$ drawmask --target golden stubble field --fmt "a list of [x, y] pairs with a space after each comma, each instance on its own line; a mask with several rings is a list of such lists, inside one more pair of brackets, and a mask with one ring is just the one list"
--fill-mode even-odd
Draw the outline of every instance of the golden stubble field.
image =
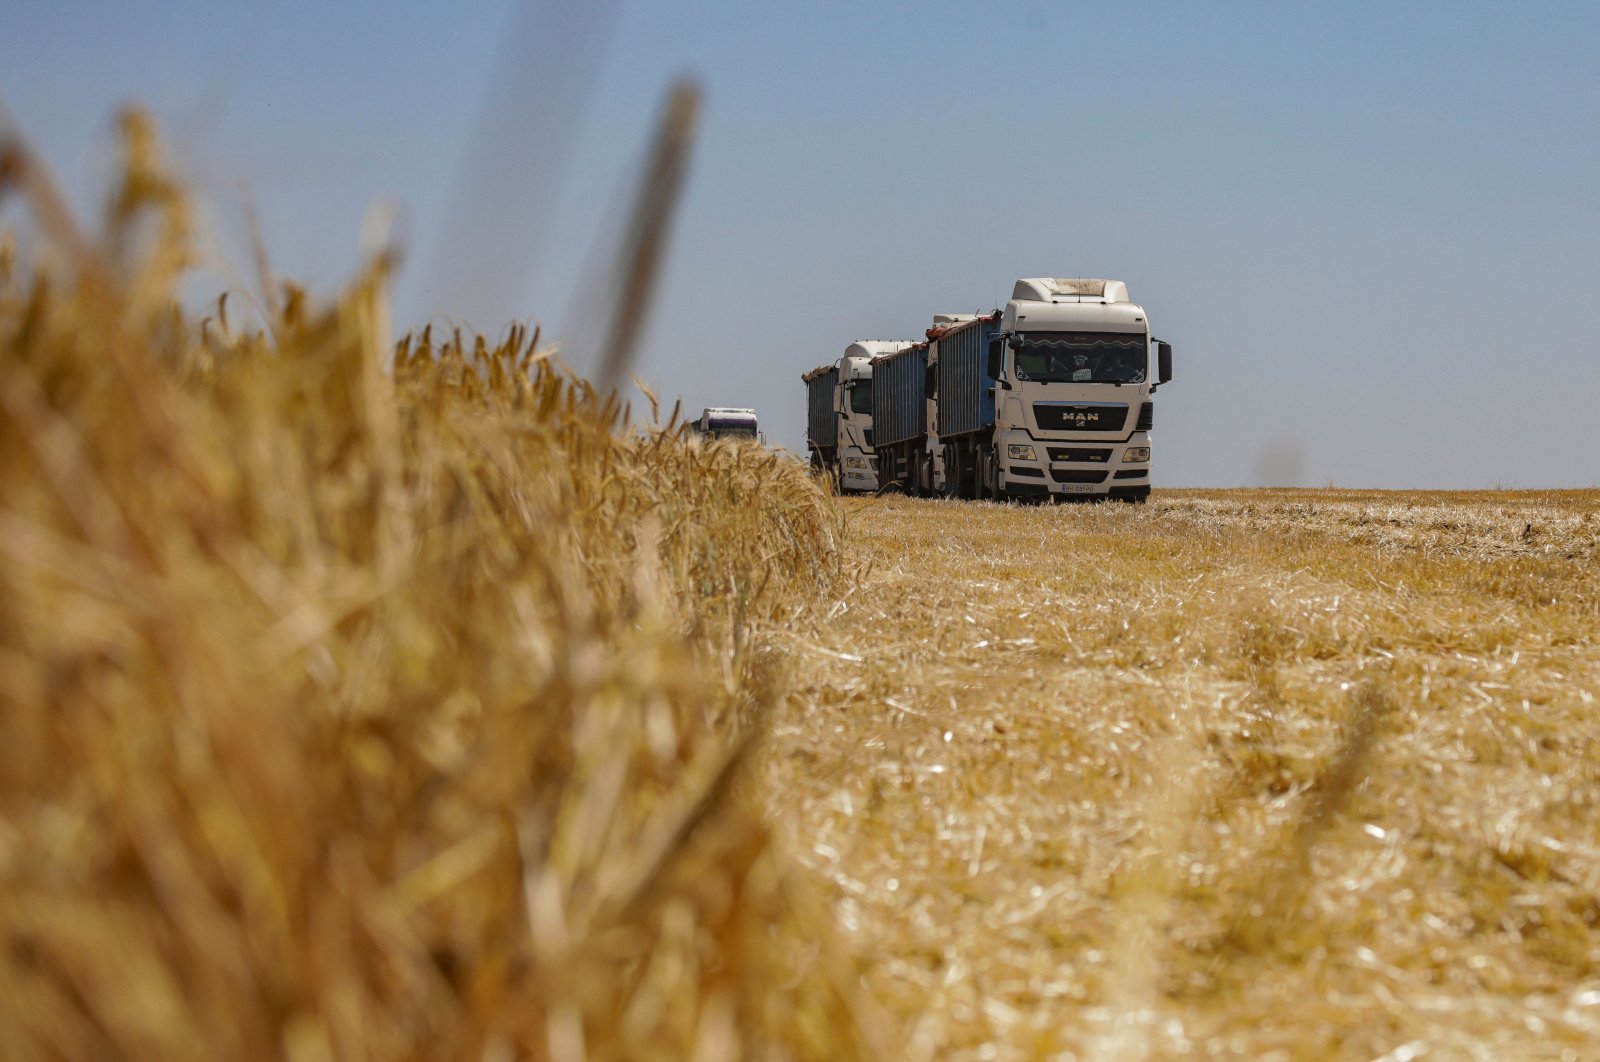
[[179, 297], [196, 221], [144, 115], [122, 117], [123, 163], [98, 234], [79, 224], [24, 142], [0, 134], [0, 203], [30, 218], [33, 236], [0, 235], [0, 1059], [532, 1059], [1332, 1058], [1588, 1058], [1600, 1053], [1595, 701], [1600, 689], [1600, 492], [1401, 495], [1328, 491], [1159, 492], [1150, 505], [1046, 508], [830, 497], [797, 460], [753, 446], [700, 445], [669, 412], [633, 410], [568, 371], [536, 329], [391, 335], [387, 293], [395, 252], [376, 248], [342, 292], [320, 297], [271, 276], [197, 311]]
[[1594, 1058], [1600, 1045], [1600, 492], [1439, 493], [1160, 490], [1148, 506], [1024, 507], [885, 499], [846, 500], [849, 560], [861, 569], [840, 599], [790, 644], [803, 680], [776, 718], [763, 767], [768, 811], [823, 886], [869, 986], [914, 1058]]

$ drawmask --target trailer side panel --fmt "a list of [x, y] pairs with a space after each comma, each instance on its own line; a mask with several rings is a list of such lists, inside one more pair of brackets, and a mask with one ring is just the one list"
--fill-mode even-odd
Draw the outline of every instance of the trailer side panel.
[[987, 353], [989, 342], [999, 325], [991, 318], [984, 318], [945, 333], [933, 341], [938, 344], [938, 422], [935, 428], [942, 439], [992, 427], [995, 419], [994, 379], [987, 373]]
[[834, 404], [838, 380], [838, 367], [830, 367], [825, 371], [808, 375], [806, 379], [807, 389], [808, 419], [807, 436], [809, 444], [814, 448], [831, 448], [838, 445], [838, 419]]
[[923, 439], [926, 431], [925, 371], [927, 355], [926, 347], [920, 345], [895, 353], [881, 356], [873, 361], [873, 422], [876, 448], [905, 441]]

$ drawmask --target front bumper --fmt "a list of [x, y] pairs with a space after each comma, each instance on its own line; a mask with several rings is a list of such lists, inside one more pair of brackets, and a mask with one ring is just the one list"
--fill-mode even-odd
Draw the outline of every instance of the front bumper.
[[[1017, 496], [1084, 495], [1138, 496], [1149, 492], [1150, 460], [1124, 462], [1124, 455], [1130, 447], [1150, 447], [1149, 432], [1134, 432], [1127, 440], [1112, 442], [1036, 438], [1023, 429], [1009, 429], [997, 433], [996, 444], [1002, 485], [1006, 493]], [[1012, 446], [1032, 447], [1033, 460], [1011, 456]]]
[[841, 489], [849, 491], [876, 491], [878, 487], [877, 475], [870, 473], [854, 473], [852, 474], [841, 474], [840, 479]]
[[[879, 487], [876, 459], [874, 455], [865, 454], [852, 446], [842, 452], [840, 458], [840, 489], [847, 491], [860, 491], [869, 492], [876, 491]], [[852, 462], [860, 462], [853, 466]]]

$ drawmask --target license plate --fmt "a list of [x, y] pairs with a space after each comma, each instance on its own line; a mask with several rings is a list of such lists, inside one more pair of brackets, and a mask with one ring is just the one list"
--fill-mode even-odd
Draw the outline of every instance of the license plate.
[[1066, 493], [1083, 493], [1081, 494], [1095, 493], [1096, 489], [1094, 485], [1086, 484], [1066, 484], [1061, 486], [1061, 490]]

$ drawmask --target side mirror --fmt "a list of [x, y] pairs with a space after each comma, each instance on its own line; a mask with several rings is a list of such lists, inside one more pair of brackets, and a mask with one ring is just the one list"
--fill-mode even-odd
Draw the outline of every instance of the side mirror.
[[925, 370], [925, 379], [924, 394], [926, 399], [932, 399], [936, 396], [937, 390], [937, 364], [929, 364]]
[[996, 337], [990, 341], [988, 348], [987, 365], [987, 376], [991, 379], [999, 379], [1003, 354], [1003, 347], [1000, 338]]
[[1157, 340], [1158, 364], [1158, 383], [1164, 384], [1170, 381], [1172, 377], [1172, 349], [1171, 344], [1164, 341]]
[[1020, 334], [1014, 333], [1008, 337], [1008, 344], [1012, 350], [1020, 350], [1023, 345], [1023, 341]]

